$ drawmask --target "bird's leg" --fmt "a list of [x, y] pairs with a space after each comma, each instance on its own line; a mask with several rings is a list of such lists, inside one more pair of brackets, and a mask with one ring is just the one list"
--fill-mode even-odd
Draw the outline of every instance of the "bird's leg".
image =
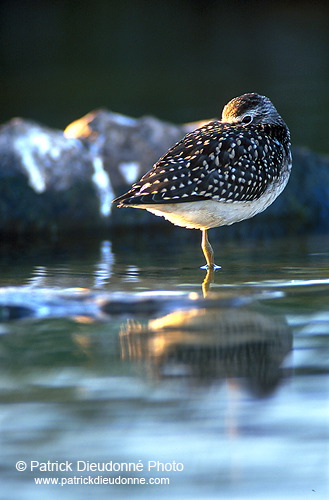
[[202, 231], [202, 240], [201, 247], [203, 251], [207, 264], [201, 268], [207, 269], [207, 273], [202, 285], [203, 296], [206, 297], [210, 288], [211, 283], [213, 282], [214, 274], [214, 269], [218, 266], [215, 266], [214, 261], [214, 253], [208, 239], [207, 228]]
[[213, 269], [217, 267], [214, 263], [214, 253], [208, 239], [207, 229], [203, 229], [205, 230], [202, 230], [202, 240], [201, 247], [202, 249], [207, 263], [205, 267], [207, 269]]
[[214, 277], [214, 271], [219, 268], [221, 268], [214, 263], [214, 253], [208, 239], [207, 228], [202, 231], [202, 240], [201, 247], [203, 251], [207, 264], [204, 266], [202, 266], [202, 269], [206, 269], [207, 273], [202, 285], [203, 295], [205, 298], [210, 290], [210, 286], [213, 281]]

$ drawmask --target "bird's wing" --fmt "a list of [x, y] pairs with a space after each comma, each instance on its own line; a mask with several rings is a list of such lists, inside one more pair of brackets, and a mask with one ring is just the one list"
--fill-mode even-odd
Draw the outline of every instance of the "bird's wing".
[[219, 201], [251, 201], [259, 198], [269, 184], [277, 178], [284, 156], [284, 147], [267, 125], [235, 125], [214, 121], [188, 134], [171, 148], [127, 193], [114, 200], [123, 205], [177, 203], [207, 199], [213, 199]]

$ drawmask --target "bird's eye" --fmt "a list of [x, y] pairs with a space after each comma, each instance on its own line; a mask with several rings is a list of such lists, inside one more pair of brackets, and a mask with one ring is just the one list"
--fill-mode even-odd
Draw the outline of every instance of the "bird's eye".
[[244, 116], [244, 117], [241, 122], [243, 124], [250, 124], [252, 122], [253, 118], [251, 115], [248, 115]]

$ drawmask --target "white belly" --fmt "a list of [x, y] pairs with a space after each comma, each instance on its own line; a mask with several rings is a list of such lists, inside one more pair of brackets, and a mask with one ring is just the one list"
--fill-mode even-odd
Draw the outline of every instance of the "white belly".
[[132, 207], [145, 209], [154, 214], [165, 218], [175, 225], [192, 229], [208, 229], [224, 225], [229, 225], [250, 218], [263, 211], [274, 201], [284, 188], [287, 182], [282, 183], [274, 189], [270, 189], [262, 195], [260, 199], [253, 201], [244, 201], [222, 202], [214, 200], [205, 200], [182, 203], [139, 205], [135, 205]]

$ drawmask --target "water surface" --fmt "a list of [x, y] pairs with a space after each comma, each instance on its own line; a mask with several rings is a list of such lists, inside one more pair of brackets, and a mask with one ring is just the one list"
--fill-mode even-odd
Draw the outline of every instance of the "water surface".
[[[224, 300], [217, 308], [191, 308], [156, 314], [122, 312], [97, 319], [82, 316], [33, 318], [1, 322], [0, 326], [1, 386], [1, 498], [20, 499], [90, 498], [113, 498], [288, 499], [329, 498], [328, 461], [328, 418], [329, 268], [328, 263], [329, 239], [327, 235], [293, 235], [276, 237], [241, 238], [224, 231], [221, 240], [212, 232], [217, 263], [223, 267], [216, 272], [210, 292]], [[199, 234], [175, 229], [162, 235], [150, 228], [151, 233], [114, 234], [105, 239], [89, 238], [37, 243], [22, 242], [2, 245], [0, 286], [61, 289], [86, 288], [101, 292], [123, 291], [132, 294], [148, 291], [201, 293], [203, 257], [199, 248]], [[35, 485], [34, 477], [67, 478], [110, 477], [155, 479], [168, 484], [150, 485]], [[142, 464], [143, 470], [133, 472], [76, 470], [78, 462]], [[41, 462], [71, 462], [74, 470], [65, 472], [29, 470], [31, 460]], [[17, 461], [26, 461], [28, 469], [19, 473], [15, 468]], [[178, 462], [182, 470], [172, 470]]]

